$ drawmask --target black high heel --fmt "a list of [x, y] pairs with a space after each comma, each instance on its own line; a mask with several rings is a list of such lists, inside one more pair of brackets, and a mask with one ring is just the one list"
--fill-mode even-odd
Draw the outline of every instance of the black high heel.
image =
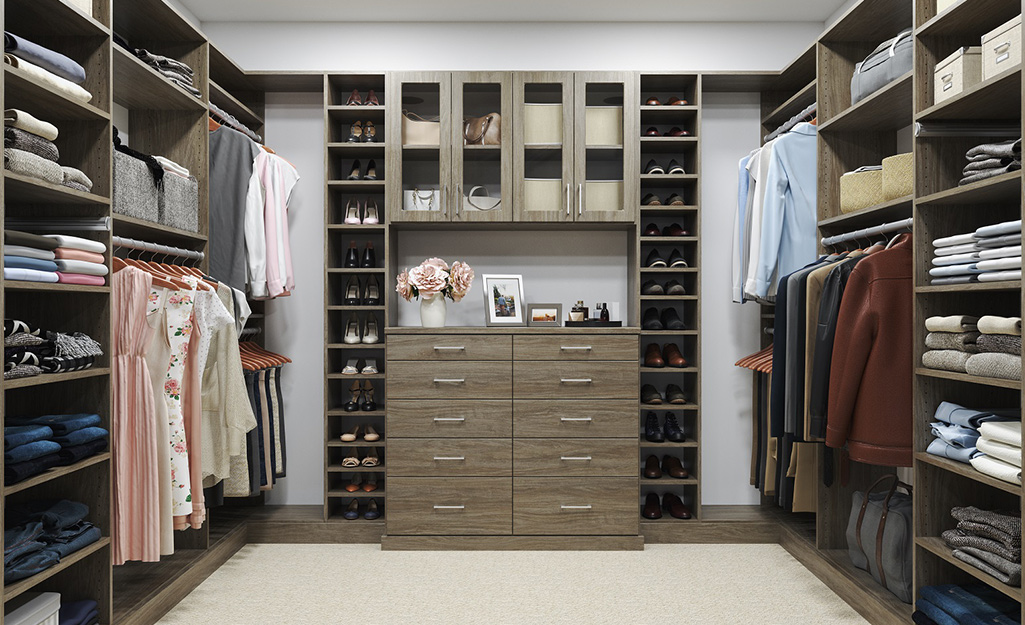
[[[374, 389], [370, 381], [365, 380], [363, 383], [364, 387], [362, 388], [363, 402], [361, 406], [362, 411], [377, 411], [377, 405], [374, 399]], [[358, 386], [358, 382], [353, 384]]]
[[362, 391], [359, 381], [354, 381], [349, 390], [352, 395], [351, 399], [342, 408], [347, 412], [357, 412], [360, 408], [360, 400], [362, 395]]
[[356, 143], [361, 141], [363, 136], [363, 130], [361, 122], [357, 121], [351, 125], [350, 130], [350, 134], [347, 141], [350, 142]]
[[358, 159], [354, 161], [352, 169], [348, 177], [348, 180], [361, 180], [361, 164]]
[[365, 180], [377, 180], [376, 169], [376, 162], [372, 158], [368, 164], [366, 173], [364, 177]]
[[377, 306], [381, 303], [379, 286], [376, 277], [370, 277], [366, 283], [365, 294], [363, 304], [367, 306]]
[[358, 277], [354, 276], [350, 278], [350, 279], [346, 287], [346, 294], [344, 300], [344, 305], [349, 306], [358, 306], [360, 303], [360, 285]]

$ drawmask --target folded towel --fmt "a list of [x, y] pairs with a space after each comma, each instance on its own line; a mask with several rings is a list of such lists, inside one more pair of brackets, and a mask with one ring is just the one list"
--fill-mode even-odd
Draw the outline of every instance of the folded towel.
[[1003, 235], [979, 239], [975, 242], [983, 249], [991, 249], [1022, 244], [1022, 237], [1021, 233], [1013, 234]]
[[972, 148], [966, 153], [966, 157], [970, 160], [980, 156], [984, 156], [988, 158], [998, 157], [1020, 157], [1021, 153], [1021, 138], [1001, 142], [982, 144]]
[[990, 248], [984, 249], [978, 252], [979, 258], [982, 260], [988, 260], [1007, 257], [1021, 257], [1022, 245], [1011, 246], [998, 248]]
[[9, 54], [4, 54], [4, 62], [21, 70], [37, 81], [42, 83], [54, 90], [72, 99], [87, 103], [91, 101], [93, 97], [91, 93], [79, 85], [58, 76], [32, 63]]
[[981, 424], [979, 428], [980, 434], [988, 440], [996, 441], [1021, 448], [1021, 421], [989, 421]]
[[4, 165], [6, 169], [14, 173], [26, 176], [56, 185], [61, 185], [63, 181], [63, 172], [58, 164], [30, 152], [9, 148], [4, 148]]
[[945, 256], [937, 256], [932, 259], [932, 264], [935, 266], [946, 266], [962, 264], [969, 264], [978, 262], [982, 258], [980, 252], [977, 251], [968, 253]]
[[91, 426], [60, 435], [54, 436], [53, 441], [63, 446], [73, 446], [83, 444], [108, 437], [108, 431], [102, 427]]
[[38, 271], [29, 269], [3, 268], [4, 280], [52, 283], [58, 282], [58, 277], [57, 273], [53, 272]]
[[[75, 260], [103, 264], [106, 262], [104, 255], [70, 248], [58, 248], [52, 253], [53, 258], [67, 260]], [[11, 250], [10, 246], [6, 246], [4, 251]]]
[[980, 437], [977, 441], [976, 449], [980, 452], [997, 459], [1017, 467], [1021, 468], [1022, 464], [1021, 457], [1022, 452], [1021, 448], [1006, 444], [1001, 442]]
[[943, 457], [962, 463], [968, 464], [972, 458], [981, 453], [976, 447], [962, 447], [951, 444], [939, 438], [935, 438], [927, 447], [926, 452], [932, 455]]
[[31, 133], [12, 127], [4, 127], [4, 147], [18, 149], [32, 153], [51, 161], [58, 162], [59, 158], [59, 151], [57, 147], [53, 142]]
[[983, 272], [1011, 270], [1020, 270], [1022, 265], [1022, 260], [1019, 255], [1018, 257], [1008, 257], [986, 260], [982, 260], [976, 263], [976, 267]]
[[1018, 220], [1008, 221], [978, 228], [975, 232], [975, 238], [980, 239], [1022, 232], [1022, 220]]
[[1004, 353], [1016, 355], [1021, 355], [1021, 349], [1022, 337], [1009, 335], [995, 334], [980, 335], [976, 343], [978, 350], [982, 352]]
[[106, 285], [106, 279], [101, 276], [77, 273], [57, 272], [58, 282], [64, 284], [71, 284], [89, 286], [102, 286]]
[[108, 273], [108, 268], [103, 264], [74, 260], [65, 260], [61, 259], [54, 261], [57, 271], [64, 273], [73, 273], [97, 276], [106, 276]]
[[951, 332], [955, 333], [976, 331], [977, 327], [978, 318], [965, 315], [955, 315], [943, 317], [937, 316], [926, 318], [926, 329], [931, 332]]
[[5, 126], [16, 128], [41, 137], [50, 141], [56, 141], [59, 132], [56, 126], [47, 122], [38, 119], [26, 112], [16, 109], [6, 109], [4, 112], [4, 118]]
[[922, 365], [927, 368], [954, 372], [965, 373], [967, 361], [972, 355], [965, 352], [954, 350], [931, 350], [925, 352], [922, 357]]
[[106, 245], [98, 241], [67, 235], [48, 234], [43, 236], [51, 239], [55, 242], [57, 247], [76, 249], [101, 254], [105, 253], [107, 249]]
[[1002, 543], [991, 539], [967, 533], [956, 529], [944, 531], [941, 535], [946, 544], [952, 548], [963, 548], [967, 547], [987, 551], [998, 555], [1007, 560], [1014, 562], [1021, 562], [1021, 550], [1014, 548], [1009, 548]]
[[93, 183], [89, 177], [83, 172], [73, 167], [64, 166], [62, 167], [63, 175], [62, 183], [67, 186], [73, 183], [81, 188], [84, 188], [87, 192], [92, 190]]
[[4, 245], [17, 245], [34, 248], [41, 250], [55, 250], [58, 246], [52, 239], [42, 236], [9, 229], [4, 229]]
[[978, 455], [970, 460], [970, 464], [977, 470], [982, 473], [1003, 481], [1014, 484], [1021, 484], [1021, 469], [1009, 464], [985, 455]]
[[4, 245], [4, 255], [17, 256], [51, 261], [55, 259], [55, 252], [17, 245]]
[[980, 318], [977, 322], [978, 331], [983, 334], [1000, 334], [1021, 336], [1022, 330], [1021, 317], [1004, 317], [987, 315]]
[[932, 243], [935, 248], [940, 248], [965, 244], [970, 244], [975, 242], [974, 232], [970, 232], [936, 239]]
[[951, 276], [948, 277], [934, 278], [930, 278], [930, 284], [937, 285], [964, 284], [975, 283], [979, 281], [978, 278], [980, 274], [975, 274], [971, 275]]
[[978, 353], [970, 356], [965, 365], [965, 372], [975, 376], [995, 378], [1010, 380], [1021, 380], [1021, 357], [1003, 353]]
[[51, 428], [43, 425], [24, 425], [22, 426], [8, 426], [4, 427], [4, 449], [6, 450], [26, 444], [38, 441], [51, 439], [54, 434]]
[[977, 332], [949, 333], [947, 332], [932, 332], [926, 335], [925, 343], [928, 348], [934, 350], [954, 350], [972, 353], [976, 353], [982, 351], [976, 343], [981, 334]]
[[976, 276], [979, 282], [996, 282], [1020, 280], [1022, 276], [1021, 270], [1009, 270], [1007, 271], [989, 272], [981, 273]]
[[955, 550], [951, 553], [955, 558], [980, 570], [1008, 585], [1016, 587], [1021, 587], [1021, 565], [1010, 562], [988, 552], [977, 550]]
[[40, 457], [59, 452], [61, 448], [60, 443], [52, 440], [39, 440], [33, 442], [6, 449], [4, 455], [5, 462], [13, 463], [30, 461]]
[[80, 84], [86, 81], [86, 74], [84, 68], [78, 63], [64, 55], [34, 43], [9, 32], [5, 31], [5, 51], [30, 62], [62, 78], [76, 84]]
[[933, 277], [947, 277], [971, 274], [979, 274], [985, 272], [974, 263], [971, 264], [960, 264], [945, 266], [940, 266], [934, 267], [929, 270], [929, 275]]
[[58, 265], [53, 261], [49, 261], [26, 257], [12, 256], [4, 255], [3, 260], [3, 267], [9, 268], [29, 269], [39, 271], [45, 271], [52, 272], [57, 271]]
[[978, 240], [970, 243], [949, 246], [939, 247], [934, 250], [934, 254], [937, 256], [949, 256], [974, 252], [983, 249]]

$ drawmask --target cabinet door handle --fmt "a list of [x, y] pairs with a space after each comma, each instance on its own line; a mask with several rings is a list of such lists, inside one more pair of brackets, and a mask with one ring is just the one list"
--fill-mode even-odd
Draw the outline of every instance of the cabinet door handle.
[[460, 384], [465, 383], [465, 378], [457, 379], [445, 379], [435, 378], [433, 383], [445, 383]]
[[566, 185], [566, 195], [565, 199], [566, 211], [567, 216], [571, 216], [571, 186], [568, 182]]
[[465, 346], [435, 346], [432, 348], [436, 351], [465, 351]]
[[583, 190], [583, 185], [582, 183], [578, 185], [578, 215], [582, 217]]
[[436, 510], [461, 510], [465, 509], [465, 505], [435, 505], [432, 507]]
[[449, 457], [441, 456], [435, 456], [432, 458], [436, 461], [465, 461], [465, 456], [460, 456], [456, 457], [456, 456]]
[[561, 505], [560, 508], [564, 510], [588, 510], [592, 509], [592, 505]]
[[562, 456], [560, 461], [591, 461], [593, 457], [589, 456], [581, 456], [577, 457], [569, 456]]
[[591, 346], [561, 346], [560, 349], [564, 351], [592, 351], [593, 347]]
[[448, 203], [450, 199], [448, 189], [448, 184], [443, 185], [442, 200], [442, 205], [443, 215], [446, 216], [448, 215]]
[[459, 216], [460, 204], [462, 204], [462, 183], [456, 187], [456, 200], [454, 203], [454, 211], [456, 216]]
[[575, 384], [591, 384], [593, 380], [589, 378], [571, 379], [561, 378], [561, 383], [568, 384], [572, 383]]
[[436, 422], [464, 422], [466, 418], [460, 417], [448, 417], [450, 418], [442, 417], [435, 417], [433, 420]]
[[562, 417], [560, 420], [563, 422], [591, 422], [593, 419], [590, 417], [573, 418], [567, 417]]

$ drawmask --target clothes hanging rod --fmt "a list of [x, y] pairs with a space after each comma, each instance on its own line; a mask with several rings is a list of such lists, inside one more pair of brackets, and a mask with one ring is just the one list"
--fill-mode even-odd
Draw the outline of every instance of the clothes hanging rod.
[[799, 123], [806, 121], [812, 116], [817, 113], [817, 101], [805, 108], [801, 113], [797, 114], [774, 131], [763, 138], [764, 142], [768, 142], [789, 131]]
[[122, 237], [114, 236], [112, 239], [113, 245], [117, 248], [133, 249], [200, 261], [205, 258], [205, 254], [202, 252], [175, 247], [149, 242]]
[[914, 221], [912, 217], [899, 221], [881, 224], [881, 225], [858, 230], [829, 237], [822, 238], [820, 242], [823, 247], [831, 247], [845, 242], [874, 237], [883, 234], [912, 228]]
[[979, 122], [969, 124], [959, 123], [947, 123], [915, 122], [914, 127], [914, 137], [993, 137], [1010, 138], [1021, 137], [1021, 125], [1012, 125], [1000, 122], [987, 123]]

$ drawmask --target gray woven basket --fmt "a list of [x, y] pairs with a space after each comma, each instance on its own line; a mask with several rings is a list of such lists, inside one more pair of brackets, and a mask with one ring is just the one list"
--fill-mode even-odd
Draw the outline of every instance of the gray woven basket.
[[115, 213], [154, 222], [159, 221], [159, 208], [158, 191], [153, 177], [146, 163], [138, 159], [115, 150], [113, 161], [113, 209]]
[[169, 173], [164, 176], [164, 188], [160, 196], [160, 223], [176, 228], [192, 232], [199, 232], [199, 202], [198, 181], [193, 177], [185, 178]]

